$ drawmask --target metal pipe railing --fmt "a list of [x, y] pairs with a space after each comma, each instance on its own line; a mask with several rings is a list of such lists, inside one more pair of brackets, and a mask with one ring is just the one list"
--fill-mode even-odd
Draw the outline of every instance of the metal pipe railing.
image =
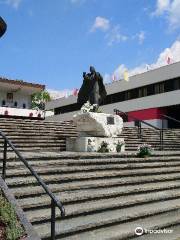
[[151, 124], [146, 122], [147, 121], [141, 120], [133, 116], [129, 115], [126, 113], [117, 109], [114, 109], [114, 111], [118, 116], [119, 114], [120, 113], [124, 115], [128, 118], [129, 117], [133, 119], [134, 121], [138, 122], [138, 137], [141, 138], [142, 138], [142, 123], [150, 127], [155, 130], [159, 131], [160, 150], [163, 150], [164, 148], [164, 136], [163, 125], [162, 123], [162, 127], [161, 129]]
[[167, 115], [161, 115], [163, 118], [171, 120], [180, 124], [180, 121], [174, 118]]
[[65, 209], [60, 200], [59, 201], [56, 197], [36, 172], [29, 164], [27, 161], [15, 147], [12, 143], [1, 130], [0, 132], [0, 136], [4, 139], [3, 154], [3, 161], [2, 176], [5, 181], [6, 176], [6, 172], [7, 154], [7, 147], [9, 146], [15, 153], [18, 157], [24, 164], [29, 170], [34, 177], [35, 177], [37, 181], [43, 188], [47, 194], [51, 199], [51, 240], [55, 240], [55, 225], [56, 211], [56, 207], [58, 207], [59, 208], [61, 213], [61, 217], [64, 217], [65, 215]]

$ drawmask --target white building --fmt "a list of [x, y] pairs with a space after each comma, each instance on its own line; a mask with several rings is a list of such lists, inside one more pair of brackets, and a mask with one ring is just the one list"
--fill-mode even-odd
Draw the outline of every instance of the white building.
[[10, 117], [35, 118], [40, 119], [44, 118], [44, 114], [42, 111], [32, 110], [31, 107], [31, 98], [32, 94], [39, 92], [45, 89], [45, 85], [30, 83], [18, 80], [11, 80], [4, 78], [0, 78], [0, 117]]
[[[118, 109], [122, 111], [127, 113], [128, 117], [126, 125], [134, 125], [134, 121], [132, 121], [132, 117], [147, 121], [157, 127], [161, 127], [162, 123], [162, 115], [167, 115], [174, 118], [180, 120], [180, 62], [175, 63], [161, 67], [157, 69], [151, 70], [141, 74], [135, 75], [129, 78], [129, 81], [122, 80], [111, 83], [106, 85], [107, 95], [105, 100], [100, 107], [103, 112], [108, 113], [113, 113], [114, 109]], [[53, 108], [55, 115], [46, 119], [48, 121], [53, 120], [58, 121], [67, 120], [71, 120], [74, 114], [78, 111], [80, 107], [77, 103], [77, 97], [73, 96], [68, 97], [70, 98], [63, 98], [52, 101], [46, 104], [46, 109], [49, 110]], [[166, 125], [168, 124], [169, 127], [174, 127], [171, 122], [166, 121]]]

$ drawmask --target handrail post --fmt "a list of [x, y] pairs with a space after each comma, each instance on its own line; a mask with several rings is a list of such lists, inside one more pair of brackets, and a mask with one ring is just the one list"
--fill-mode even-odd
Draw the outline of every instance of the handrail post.
[[162, 144], [162, 149], [161, 150], [165, 149], [164, 148], [164, 119], [162, 119], [162, 138], [161, 136]]
[[142, 128], [141, 123], [138, 119], [138, 138], [141, 138], [142, 134]]
[[3, 158], [3, 166], [2, 173], [2, 177], [5, 181], [6, 175], [6, 169], [7, 155], [7, 142], [5, 138], [4, 143]]
[[164, 119], [162, 119], [162, 126], [160, 130], [160, 150], [162, 151], [164, 148]]
[[51, 203], [51, 240], [55, 240], [55, 224], [56, 210], [55, 212], [56, 208], [55, 210], [56, 207], [54, 202], [52, 198]]

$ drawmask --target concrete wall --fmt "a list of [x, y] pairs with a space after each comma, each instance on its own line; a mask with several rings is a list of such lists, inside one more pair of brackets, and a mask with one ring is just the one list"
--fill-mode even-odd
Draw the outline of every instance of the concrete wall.
[[14, 108], [4, 107], [0, 107], [0, 116], [6, 116], [4, 117], [8, 116], [23, 117], [40, 118], [44, 118], [44, 111], [38, 110], [26, 109]]
[[[13, 101], [12, 103], [8, 103], [7, 100], [7, 92], [5, 91], [1, 91], [0, 89], [0, 106], [2, 106], [2, 101], [5, 100], [6, 102], [6, 106], [10, 107], [14, 107], [14, 102], [17, 102], [18, 104], [17, 108], [23, 108], [23, 104], [26, 104], [26, 108], [30, 109], [31, 107], [31, 96], [26, 94], [24, 94], [18, 91], [13, 93]], [[9, 90], [8, 92], [10, 92]]]

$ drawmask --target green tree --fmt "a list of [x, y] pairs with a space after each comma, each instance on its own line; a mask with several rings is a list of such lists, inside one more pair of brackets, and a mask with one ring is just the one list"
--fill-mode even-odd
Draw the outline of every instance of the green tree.
[[32, 107], [33, 109], [37, 109], [44, 110], [45, 108], [45, 103], [51, 100], [50, 94], [46, 91], [43, 91], [36, 93], [32, 95]]

